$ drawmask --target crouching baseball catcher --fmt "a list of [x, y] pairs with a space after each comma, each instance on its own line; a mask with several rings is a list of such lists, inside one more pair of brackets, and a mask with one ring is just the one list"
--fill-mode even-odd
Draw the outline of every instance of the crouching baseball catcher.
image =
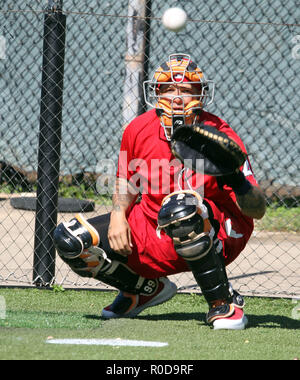
[[[146, 104], [153, 108], [133, 120], [124, 131], [121, 143], [112, 212], [87, 220], [81, 213], [67, 223], [60, 224], [55, 231], [54, 239], [58, 254], [78, 275], [90, 277], [117, 288], [119, 292], [113, 303], [102, 310], [102, 317], [107, 318], [134, 317], [149, 307], [168, 301], [176, 294], [177, 287], [167, 276], [188, 271], [192, 273], [208, 305], [206, 322], [216, 329], [244, 329], [248, 321], [244, 313], [244, 299], [232, 287], [227, 278], [226, 266], [236, 259], [245, 247], [253, 231], [253, 218], [261, 219], [265, 212], [265, 199], [254, 177], [246, 150], [240, 137], [220, 118], [203, 109], [213, 101], [214, 83], [206, 79], [201, 69], [186, 54], [174, 54], [155, 71], [151, 80], [144, 82]], [[142, 198], [136, 202], [140, 192]], [[199, 191], [199, 182], [203, 191]]]

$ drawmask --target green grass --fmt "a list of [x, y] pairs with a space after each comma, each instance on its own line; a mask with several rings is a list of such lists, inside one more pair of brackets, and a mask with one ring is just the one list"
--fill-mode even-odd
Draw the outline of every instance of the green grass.
[[300, 207], [293, 208], [279, 207], [268, 207], [265, 216], [260, 220], [255, 222], [255, 227], [257, 230], [274, 231], [300, 232]]
[[[0, 295], [6, 300], [6, 319], [0, 319], [0, 359], [90, 359], [113, 360], [174, 360], [233, 359], [292, 360], [300, 357], [300, 315], [293, 313], [298, 305], [287, 299], [247, 298], [246, 314], [249, 320], [249, 327], [243, 331], [214, 331], [203, 322], [208, 308], [203, 298], [197, 295], [179, 294], [167, 303], [146, 310], [135, 319], [103, 320], [100, 316], [101, 308], [110, 303], [114, 298], [117, 292], [79, 291], [59, 291], [28, 289], [0, 289]], [[117, 338], [139, 340], [168, 342], [168, 346], [159, 348], [140, 347], [82, 346], [55, 345], [45, 343], [49, 337], [58, 338]]]

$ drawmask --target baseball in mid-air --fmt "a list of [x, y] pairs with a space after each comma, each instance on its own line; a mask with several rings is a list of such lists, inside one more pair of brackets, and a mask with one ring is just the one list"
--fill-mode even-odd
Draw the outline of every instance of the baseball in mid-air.
[[182, 30], [185, 26], [187, 21], [187, 16], [186, 12], [182, 9], [178, 7], [174, 7], [167, 9], [164, 13], [162, 17], [162, 22], [165, 28], [169, 30], [174, 32], [178, 32]]

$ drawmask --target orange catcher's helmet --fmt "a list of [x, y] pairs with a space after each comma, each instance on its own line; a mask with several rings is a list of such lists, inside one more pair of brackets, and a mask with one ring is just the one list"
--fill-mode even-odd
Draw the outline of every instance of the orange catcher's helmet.
[[[185, 54], [171, 54], [167, 62], [163, 63], [154, 73], [152, 79], [144, 82], [144, 95], [146, 104], [156, 109], [161, 121], [161, 124], [165, 131], [165, 135], [169, 141], [175, 127], [184, 124], [191, 124], [195, 123], [197, 117], [203, 108], [213, 102], [214, 92], [214, 83], [206, 79], [202, 71], [191, 59], [189, 55]], [[163, 85], [170, 85], [172, 82], [175, 86], [183, 83], [192, 85], [193, 89], [192, 95], [190, 94], [186, 95], [181, 93], [177, 95], [171, 95], [164, 94], [161, 90]], [[181, 99], [181, 107], [175, 106], [175, 99]], [[190, 97], [187, 103], [185, 97]]]

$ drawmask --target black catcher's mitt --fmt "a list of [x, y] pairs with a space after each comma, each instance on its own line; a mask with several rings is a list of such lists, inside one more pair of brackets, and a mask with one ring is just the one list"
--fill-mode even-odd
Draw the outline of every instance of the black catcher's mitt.
[[242, 166], [246, 159], [246, 155], [241, 149], [238, 144], [231, 139], [224, 133], [219, 131], [215, 128], [202, 123], [194, 126], [183, 126], [176, 128], [172, 136], [171, 143], [171, 148], [174, 155], [187, 167], [195, 171], [202, 172], [209, 175], [216, 176], [222, 176], [238, 172], [239, 168]]

